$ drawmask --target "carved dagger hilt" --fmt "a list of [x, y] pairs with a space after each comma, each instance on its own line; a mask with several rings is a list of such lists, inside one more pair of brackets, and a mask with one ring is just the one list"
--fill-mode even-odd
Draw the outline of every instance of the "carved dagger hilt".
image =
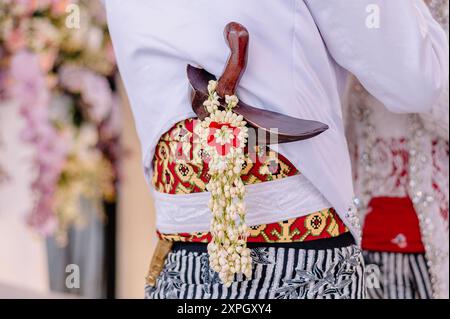
[[219, 79], [217, 88], [217, 92], [221, 97], [225, 97], [225, 95], [234, 95], [237, 87], [246, 67], [248, 52], [249, 34], [246, 28], [242, 25], [235, 22], [231, 22], [224, 28], [224, 35], [231, 52], [227, 62], [226, 66], [222, 75]]

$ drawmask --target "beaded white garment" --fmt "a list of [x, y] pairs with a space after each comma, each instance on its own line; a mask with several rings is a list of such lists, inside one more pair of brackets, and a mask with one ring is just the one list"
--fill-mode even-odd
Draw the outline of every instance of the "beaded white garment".
[[[420, 222], [422, 237], [425, 246], [427, 262], [429, 267], [433, 289], [434, 298], [449, 298], [449, 225], [448, 221], [449, 205], [449, 121], [448, 86], [440, 99], [428, 114], [395, 114], [390, 112], [361, 86], [355, 78], [350, 80], [348, 99], [344, 108], [347, 136], [353, 164], [353, 171], [355, 182], [355, 191], [360, 200], [362, 222], [367, 212], [365, 208], [371, 198], [380, 196], [399, 197], [409, 196], [412, 200]], [[428, 0], [428, 4], [435, 18], [445, 29], [448, 36], [448, 0]]]

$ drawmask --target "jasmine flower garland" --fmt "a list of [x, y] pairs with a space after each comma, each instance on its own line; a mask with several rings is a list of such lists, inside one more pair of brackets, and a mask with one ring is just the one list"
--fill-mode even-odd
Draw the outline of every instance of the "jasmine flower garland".
[[245, 222], [245, 206], [244, 202], [245, 188], [241, 178], [242, 166], [245, 160], [244, 150], [248, 135], [246, 124], [241, 115], [238, 115], [231, 110], [238, 104], [238, 99], [235, 95], [225, 97], [226, 106], [224, 110], [220, 110], [219, 96], [216, 92], [217, 81], [210, 81], [208, 86], [209, 98], [203, 103], [210, 115], [197, 126], [197, 131], [202, 147], [206, 153], [210, 155], [209, 168], [210, 181], [206, 187], [211, 193], [209, 207], [213, 216], [210, 228], [212, 239], [208, 246], [209, 259], [211, 268], [218, 273], [221, 280], [226, 286], [230, 286], [234, 279], [235, 274], [242, 273], [247, 277], [251, 277], [252, 269], [250, 251], [247, 247], [248, 228]]

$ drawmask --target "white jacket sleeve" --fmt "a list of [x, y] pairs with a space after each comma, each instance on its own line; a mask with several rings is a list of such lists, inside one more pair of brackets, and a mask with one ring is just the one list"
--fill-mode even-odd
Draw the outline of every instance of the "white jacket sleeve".
[[335, 0], [331, 1], [315, 0], [305, 0], [331, 55], [337, 63], [355, 75], [369, 92], [386, 105], [389, 110], [400, 113], [421, 112], [428, 112], [436, 102], [447, 83], [448, 71], [448, 43], [445, 32], [433, 18], [422, 0]]

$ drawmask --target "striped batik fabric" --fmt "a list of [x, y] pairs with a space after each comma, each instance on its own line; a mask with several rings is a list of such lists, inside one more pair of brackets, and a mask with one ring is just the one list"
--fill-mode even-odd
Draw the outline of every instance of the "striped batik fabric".
[[367, 269], [367, 299], [428, 299], [432, 298], [432, 287], [426, 260], [424, 254], [415, 254], [384, 252], [378, 252], [364, 251], [363, 255], [364, 257]]
[[145, 297], [149, 299], [292, 299], [355, 299], [364, 297], [364, 264], [361, 252], [357, 246], [353, 245], [342, 248], [326, 249], [320, 250], [276, 247], [252, 248], [251, 255], [253, 262], [253, 274], [249, 279], [239, 275], [229, 288], [221, 284], [218, 275], [210, 268], [207, 253], [188, 251], [183, 249], [169, 253], [162, 272], [158, 278], [155, 286], [146, 286]]

